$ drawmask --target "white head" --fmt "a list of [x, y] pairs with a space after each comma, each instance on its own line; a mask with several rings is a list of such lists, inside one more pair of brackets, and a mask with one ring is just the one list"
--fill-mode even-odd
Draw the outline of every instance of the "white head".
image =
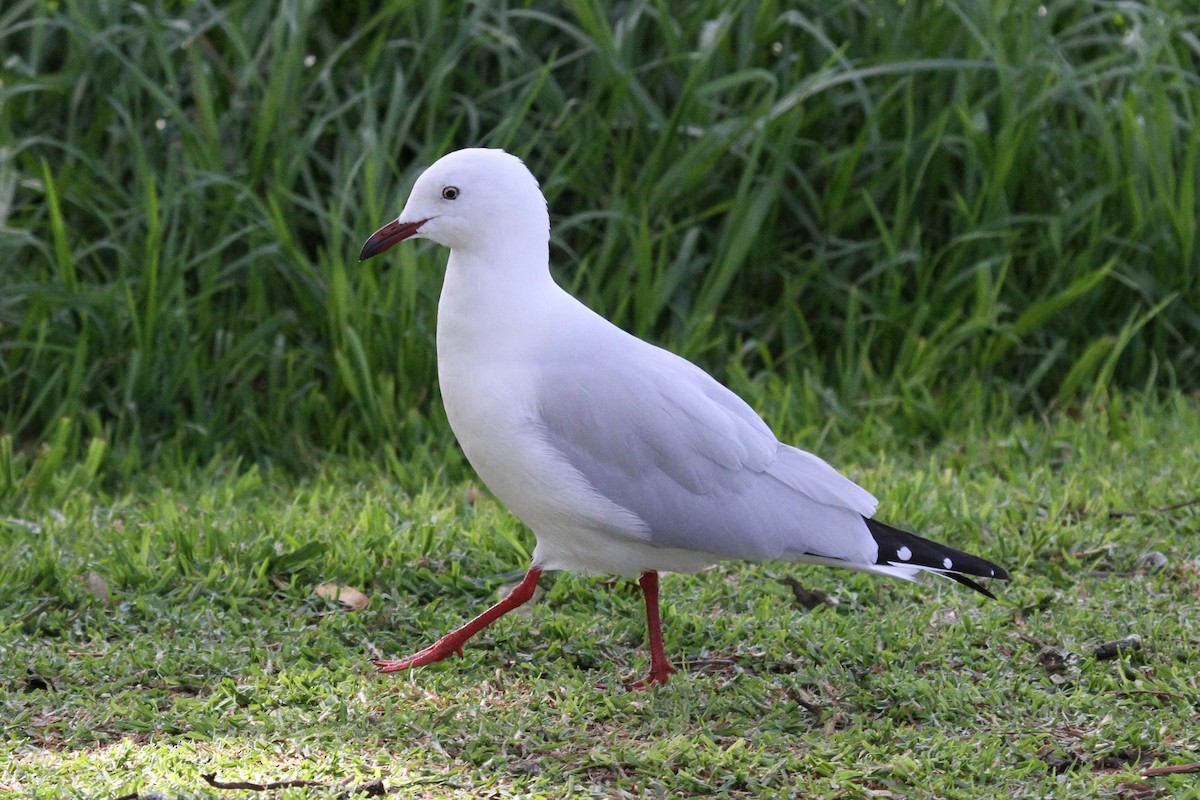
[[457, 251], [501, 252], [514, 245], [546, 251], [549, 235], [549, 219], [545, 200], [534, 177], [520, 159], [500, 149], [471, 148], [451, 152], [438, 160], [417, 179], [405, 207], [397, 219], [376, 231], [365, 243], [360, 254], [360, 261], [383, 252], [406, 238], [426, 238]]

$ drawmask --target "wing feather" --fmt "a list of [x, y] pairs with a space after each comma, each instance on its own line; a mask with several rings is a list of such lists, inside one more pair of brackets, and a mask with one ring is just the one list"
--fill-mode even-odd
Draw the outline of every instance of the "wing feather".
[[604, 497], [645, 521], [652, 546], [697, 550], [728, 558], [762, 559], [797, 558], [808, 555], [873, 563], [877, 549], [861, 518], [874, 512], [876, 499], [814, 455], [780, 443], [759, 416], [744, 401], [694, 365], [666, 351], [630, 337], [637, 347], [622, 346], [623, 360], [593, 362], [565, 359], [545, 363], [537, 409], [544, 439]]

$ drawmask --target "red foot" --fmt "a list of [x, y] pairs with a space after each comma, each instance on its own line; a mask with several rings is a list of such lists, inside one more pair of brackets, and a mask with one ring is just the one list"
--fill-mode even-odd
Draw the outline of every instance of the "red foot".
[[[624, 685], [628, 691], [641, 691], [666, 684], [670, 675], [677, 672], [666, 658], [663, 645], [659, 604], [659, 593], [658, 574], [655, 570], [642, 573], [639, 584], [643, 592], [647, 617], [648, 639], [651, 665], [649, 673], [645, 679]], [[598, 684], [598, 688], [607, 688]]]
[[676, 669], [667, 662], [663, 662], [662, 664], [652, 665], [650, 672], [646, 678], [626, 685], [626, 689], [632, 691], [642, 691], [647, 690], [655, 686], [666, 685], [670, 675], [675, 673]]
[[664, 651], [659, 608], [659, 589], [658, 574], [655, 570], [642, 573], [638, 583], [642, 587], [647, 617], [648, 639], [651, 665], [647, 678], [626, 686], [631, 690], [644, 690], [656, 686], [666, 684], [670, 675], [676, 671], [667, 660]]
[[536, 566], [530, 568], [525, 577], [505, 598], [471, 621], [443, 637], [430, 646], [405, 658], [384, 660], [373, 660], [373, 664], [380, 673], [389, 673], [402, 671], [439, 662], [454, 654], [463, 656], [463, 646], [470, 637], [508, 612], [526, 602], [532, 597], [542, 570]]
[[383, 674], [402, 671], [439, 662], [455, 654], [463, 657], [462, 644], [446, 640], [451, 638], [452, 634], [439, 640], [432, 645], [418, 652], [406, 657], [398, 659], [384, 659], [371, 661], [378, 671]]

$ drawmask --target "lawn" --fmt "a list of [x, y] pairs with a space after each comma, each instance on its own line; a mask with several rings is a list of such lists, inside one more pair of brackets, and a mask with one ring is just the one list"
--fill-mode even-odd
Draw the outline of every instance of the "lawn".
[[[1180, 398], [1164, 405], [1111, 406], [975, 432], [931, 446], [895, 448], [864, 435], [827, 443], [823, 450], [881, 495], [885, 517], [995, 559], [1014, 573], [993, 602], [938, 579], [912, 585], [857, 574], [776, 564], [727, 564], [697, 575], [663, 578], [667, 650], [683, 669], [665, 688], [629, 693], [620, 684], [647, 664], [640, 599], [625, 584], [568, 575], [551, 576], [534, 605], [480, 634], [457, 659], [398, 676], [376, 676], [368, 659], [412, 651], [477, 612], [523, 572], [533, 542], [519, 524], [473, 483], [432, 479], [422, 491], [405, 495], [388, 476], [355, 464], [331, 463], [303, 481], [230, 463], [154, 478], [114, 494], [79, 483], [52, 503], [5, 503], [0, 688], [6, 742], [0, 760], [0, 787], [24, 797], [240, 797], [205, 782], [313, 780], [334, 788], [279, 788], [271, 797], [325, 797], [376, 781], [400, 797], [689, 796], [920, 797], [1184, 797], [1196, 791], [1194, 774], [1141, 777], [1143, 770], [1200, 762], [1198, 502], [1194, 474], [1200, 455], [1200, 407]], [[362, 591], [370, 601], [359, 610], [313, 593], [326, 582]], [[807, 610], [783, 579], [829, 594], [837, 606]], [[1135, 634], [1142, 646], [1097, 659], [1097, 647]]]
[[[1200, 487], [1200, 16], [1185, 2], [885, 3], [537, 0], [13, 2], [0, 8], [0, 726], [0, 794], [44, 798], [326, 797], [383, 786], [392, 796], [1077, 797], [1200, 797], [1190, 766], [1200, 762]], [[478, 483], [449, 432], [437, 385], [433, 335], [444, 253], [418, 244], [358, 265], [362, 240], [398, 212], [417, 173], [448, 149], [505, 146], [533, 169], [550, 203], [552, 268], [558, 280], [606, 318], [698, 362], [755, 406], [783, 439], [819, 453], [881, 497], [880, 518], [996, 561], [1013, 573], [994, 601], [934, 578], [917, 585], [781, 564], [730, 564], [662, 581], [667, 651], [682, 671], [655, 692], [621, 688], [646, 668], [641, 599], [622, 582], [549, 574], [536, 601], [477, 636], [461, 658], [395, 676], [376, 676], [368, 662], [419, 648], [489, 605], [526, 570], [533, 539]], [[810, 610], [800, 588], [831, 599]]]

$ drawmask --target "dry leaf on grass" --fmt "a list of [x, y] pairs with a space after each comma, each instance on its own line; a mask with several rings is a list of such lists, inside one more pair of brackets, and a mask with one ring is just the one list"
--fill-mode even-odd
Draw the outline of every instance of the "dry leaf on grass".
[[314, 595], [330, 600], [335, 600], [349, 608], [359, 610], [366, 608], [369, 603], [369, 598], [363, 593], [357, 589], [349, 586], [342, 586], [332, 583], [324, 583], [317, 586], [314, 590]]
[[98, 572], [90, 571], [85, 580], [85, 588], [96, 600], [105, 605], [111, 605], [111, 596], [105, 580]]

